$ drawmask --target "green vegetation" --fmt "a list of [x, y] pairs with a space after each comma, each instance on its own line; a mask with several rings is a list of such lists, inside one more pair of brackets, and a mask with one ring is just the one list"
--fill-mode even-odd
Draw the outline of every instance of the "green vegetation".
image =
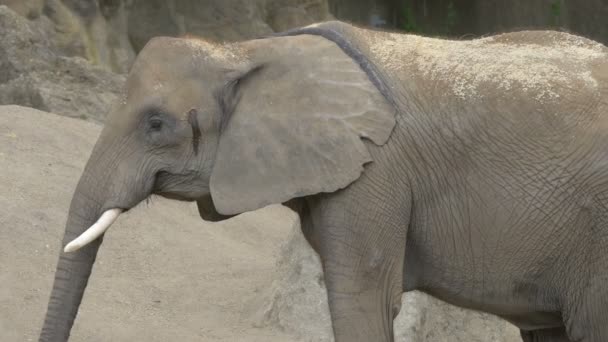
[[444, 34], [450, 34], [453, 28], [454, 28], [458, 21], [458, 14], [454, 4], [453, 0], [450, 0], [447, 6], [446, 17], [446, 22], [444, 30], [445, 30]]
[[416, 20], [415, 14], [410, 2], [405, 0], [405, 4], [402, 6], [401, 21], [401, 27], [404, 31], [409, 32], [418, 33], [422, 31], [420, 27], [417, 25]]
[[407, 0], [403, 0], [403, 1], [400, 7], [400, 17], [398, 21], [398, 27], [407, 32], [437, 35], [449, 35], [457, 24], [459, 20], [458, 11], [453, 0], [446, 1], [445, 4], [440, 6], [444, 8], [433, 8], [434, 11], [437, 11], [436, 15], [439, 15], [441, 23], [442, 24], [437, 27], [432, 28], [432, 25], [424, 25], [424, 27], [418, 23], [417, 16], [419, 15], [420, 10], [413, 5], [417, 1]]
[[550, 9], [551, 21], [551, 25], [554, 26], [559, 26], [560, 22], [560, 19], [562, 11], [562, 7], [561, 0], [554, 0], [551, 4]]

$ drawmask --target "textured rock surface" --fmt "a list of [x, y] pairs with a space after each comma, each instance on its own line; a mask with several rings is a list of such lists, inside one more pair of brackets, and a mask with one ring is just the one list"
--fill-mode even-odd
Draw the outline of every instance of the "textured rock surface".
[[499, 318], [490, 315], [455, 307], [425, 294], [418, 292], [411, 292], [402, 296], [402, 311], [395, 321], [396, 342], [425, 342], [429, 341], [446, 342], [521, 342], [521, 337], [517, 328]]
[[79, 56], [107, 69], [123, 73], [127, 72], [135, 57], [135, 53], [127, 35], [128, 28], [126, 6], [129, 1], [107, 0], [46, 0], [44, 13], [53, 22], [56, 34], [55, 40], [63, 53], [69, 56]]
[[34, 19], [39, 18], [42, 13], [45, 4], [45, 0], [0, 0], [0, 5], [6, 5], [12, 9], [20, 15], [25, 17], [29, 19]]
[[0, 104], [17, 104], [27, 106], [68, 116], [102, 121], [110, 107], [118, 98], [124, 82], [124, 77], [91, 64], [83, 58], [62, 56], [60, 50], [55, 43], [53, 26], [45, 16], [33, 21], [25, 19], [5, 6], [0, 6], [0, 87]]
[[308, 0], [304, 1], [286, 0], [234, 0], [212, 1], [208, 2], [203, 6], [196, 0], [135, 0], [129, 11], [129, 36], [136, 50], [140, 50], [151, 37], [161, 35], [177, 36], [187, 34], [196, 35], [214, 41], [235, 41], [258, 37], [275, 31], [309, 24], [318, 21], [322, 21], [331, 18], [326, 0]]
[[257, 327], [277, 327], [283, 331], [288, 331], [298, 337], [300, 341], [313, 342], [328, 342], [333, 340], [326, 289], [324, 284], [319, 257], [308, 244], [301, 232], [298, 219], [292, 222], [287, 241], [282, 247], [276, 263], [276, 274], [269, 286], [259, 296], [252, 299], [248, 306], [246, 313]]
[[31, 19], [46, 18], [52, 24], [48, 27], [54, 34], [52, 38], [58, 50], [65, 56], [79, 56], [106, 69], [122, 73], [127, 72], [135, 56], [135, 52], [140, 50], [151, 37], [158, 36], [178, 36], [187, 34], [196, 35], [213, 41], [236, 41], [261, 36], [272, 32], [309, 24], [331, 18], [326, 0], [227, 0], [202, 2], [197, 0], [0, 0], [0, 5], [5, 4], [22, 16]]

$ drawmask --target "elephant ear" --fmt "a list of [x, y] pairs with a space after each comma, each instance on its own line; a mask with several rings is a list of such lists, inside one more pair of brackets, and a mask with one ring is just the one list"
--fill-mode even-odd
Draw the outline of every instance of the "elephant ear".
[[210, 195], [209, 196], [205, 196], [196, 200], [199, 213], [202, 219], [208, 222], [218, 222], [226, 220], [231, 218], [235, 215], [223, 215], [217, 212], [216, 208], [215, 208]]
[[395, 125], [395, 110], [372, 83], [365, 72], [333, 42], [318, 36], [303, 35], [291, 37], [272, 38], [243, 43], [252, 62], [258, 66], [257, 71], [238, 83], [237, 95], [239, 100], [221, 133], [218, 150], [210, 184], [213, 202], [220, 214], [229, 215], [257, 209], [270, 204], [286, 202], [290, 199], [325, 192], [332, 192], [347, 186], [360, 176], [364, 164], [372, 161], [362, 137], [380, 146], [387, 141]]

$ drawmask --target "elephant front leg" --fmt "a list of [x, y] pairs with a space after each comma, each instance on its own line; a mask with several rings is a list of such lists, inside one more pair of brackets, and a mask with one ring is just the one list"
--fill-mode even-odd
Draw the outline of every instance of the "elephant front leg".
[[400, 309], [403, 286], [403, 265], [407, 224], [396, 212], [391, 215], [387, 212], [378, 213], [369, 208], [358, 208], [348, 205], [349, 200], [344, 199], [334, 202], [325, 202], [316, 210], [311, 211], [313, 228], [305, 229], [314, 248], [319, 254], [322, 261], [334, 334], [336, 342], [394, 342], [393, 321]]
[[327, 287], [329, 304], [334, 334], [336, 342], [368, 342], [372, 341], [385, 342], [394, 342], [393, 321], [400, 309], [401, 297], [401, 288], [394, 281], [395, 277], [388, 275], [396, 271], [388, 268], [381, 272], [366, 275], [360, 274], [346, 274], [354, 270], [345, 271], [326, 271], [325, 276]]
[[562, 314], [568, 335], [571, 341], [582, 342], [608, 342], [608, 252], [608, 212], [606, 208], [608, 201], [601, 203], [601, 211], [596, 215], [597, 219], [592, 226], [580, 227], [581, 231], [586, 231], [589, 235], [584, 235], [577, 250], [587, 249], [580, 252], [579, 257], [569, 259], [572, 263], [568, 269], [574, 271], [568, 278], [564, 297], [562, 300], [564, 307]]
[[[608, 341], [608, 289], [606, 285], [608, 282], [608, 277], [602, 266], [602, 270], [593, 270], [589, 280], [580, 282], [582, 290], [580, 296], [574, 296], [577, 300], [566, 309], [566, 325], [568, 334], [572, 341], [581, 342], [604, 342]], [[607, 258], [603, 258], [603, 262], [607, 262]]]

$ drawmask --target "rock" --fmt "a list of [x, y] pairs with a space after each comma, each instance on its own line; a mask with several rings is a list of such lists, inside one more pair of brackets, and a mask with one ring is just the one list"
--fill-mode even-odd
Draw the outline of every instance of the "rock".
[[257, 0], [228, 0], [207, 2], [205, 6], [201, 6], [197, 1], [187, 0], [175, 0], [171, 1], [157, 0], [135, 0], [129, 14], [129, 36], [136, 50], [141, 50], [147, 41], [154, 36], [180, 36], [186, 34], [194, 35], [214, 41], [233, 41], [256, 37], [273, 32], [271, 28], [264, 21], [264, 14], [263, 1]]
[[65, 56], [78, 56], [106, 69], [121, 73], [127, 73], [135, 57], [135, 53], [143, 48], [149, 39], [155, 36], [174, 36], [193, 35], [215, 41], [236, 41], [259, 37], [270, 33], [333, 18], [329, 13], [327, 0], [309, 0], [305, 1], [285, 0], [234, 0], [208, 1], [203, 4], [194, 0], [0, 0], [0, 4], [5, 4], [19, 14], [30, 19], [44, 18], [50, 20], [47, 37], [52, 40], [56, 51]]
[[402, 309], [395, 321], [395, 333], [397, 342], [423, 342], [427, 341], [450, 342], [521, 342], [519, 331], [516, 327], [497, 317], [482, 313], [453, 306], [423, 293], [416, 291], [402, 295]]
[[122, 94], [122, 89], [125, 77], [91, 64], [83, 58], [62, 56], [53, 36], [53, 24], [44, 16], [34, 21], [30, 21], [20, 16], [5, 6], [0, 6], [0, 34], [3, 38], [0, 42], [0, 104], [17, 104], [31, 107], [46, 111], [52, 111], [59, 114], [102, 122], [105, 115]]
[[127, 72], [135, 57], [135, 53], [128, 38], [127, 31], [127, 12], [124, 1], [68, 0], [46, 0], [45, 13], [53, 22], [56, 34], [55, 40], [63, 54], [69, 56], [79, 56], [87, 59], [91, 62], [107, 69], [122, 73]]
[[[306, 241], [301, 232], [297, 220], [292, 227], [292, 231], [277, 262], [277, 277], [259, 298], [254, 299], [248, 306], [251, 319], [260, 327], [276, 326], [284, 331], [297, 336], [299, 340], [310, 342], [316, 341], [329, 342], [333, 341], [325, 288], [319, 258]], [[420, 292], [412, 292], [402, 295], [402, 310], [394, 322], [396, 342], [522, 342], [517, 328], [494, 316], [455, 307]]]
[[288, 30], [289, 28], [310, 25], [308, 24], [314, 23], [314, 19], [308, 15], [305, 9], [298, 7], [283, 7], [272, 12], [269, 16], [268, 23], [273, 30], [278, 32]]
[[45, 10], [46, 17], [53, 23], [53, 35], [52, 40], [56, 48], [62, 55], [71, 56], [79, 56], [85, 58], [93, 59], [94, 58], [87, 44], [87, 35], [80, 18], [67, 7], [59, 0], [48, 0]]
[[162, 35], [169, 36], [178, 36], [186, 34], [196, 35], [214, 41], [236, 41], [254, 38], [277, 31], [331, 18], [326, 0], [310, 0], [306, 1], [282, 0], [227, 0], [206, 2], [205, 6], [194, 0], [174, 0], [170, 1], [154, 0], [135, 0], [129, 11], [129, 36], [136, 50], [140, 50], [151, 37]]
[[311, 0], [306, 1], [290, 0], [271, 0], [266, 3], [267, 21], [271, 28], [276, 32], [283, 31], [296, 27], [306, 26], [316, 22], [324, 21], [334, 19], [330, 13], [329, 6], [327, 1]]
[[170, 1], [158, 0], [135, 0], [129, 12], [129, 36], [136, 50], [140, 51], [150, 38], [157, 36], [178, 36], [189, 34], [215, 41], [232, 41], [254, 37], [272, 32], [270, 28], [262, 19], [263, 15], [261, 1], [239, 0], [211, 1], [202, 6], [197, 1], [185, 0], [174, 0]]
[[43, 8], [45, 0], [0, 0], [0, 5], [5, 5], [11, 8], [20, 15], [29, 19], [35, 19], [39, 17], [42, 13]]
[[0, 0], [0, 5], [6, 5], [22, 16], [31, 19], [37, 19], [42, 16], [50, 20], [52, 24], [50, 29], [53, 42], [60, 54], [67, 56], [79, 56], [107, 69], [122, 73], [127, 72], [135, 57], [135, 53], [129, 41], [127, 33], [127, 15], [126, 4], [130, 2], [126, 0]]
[[283, 331], [297, 336], [299, 341], [314, 342], [328, 342], [333, 341], [333, 335], [330, 318], [326, 290], [323, 279], [319, 257], [312, 249], [302, 234], [298, 218], [292, 222], [288, 239], [282, 247], [276, 263], [275, 278], [260, 296], [251, 301], [245, 314], [248, 318], [254, 322], [254, 326], [262, 328], [267, 327], [277, 327]]
[[[105, 51], [106, 55], [105, 60], [106, 64], [110, 65], [111, 69], [117, 72], [123, 73], [127, 73], [136, 56], [136, 53], [131, 43], [128, 33], [128, 13], [126, 7], [127, 6], [123, 1], [111, 0], [106, 0], [105, 5], [101, 10], [104, 18], [106, 18], [108, 30], [108, 34], [100, 40], [105, 39], [108, 48], [104, 50], [103, 47], [98, 49], [102, 54]], [[118, 1], [118, 3], [112, 6], [110, 5]]]

